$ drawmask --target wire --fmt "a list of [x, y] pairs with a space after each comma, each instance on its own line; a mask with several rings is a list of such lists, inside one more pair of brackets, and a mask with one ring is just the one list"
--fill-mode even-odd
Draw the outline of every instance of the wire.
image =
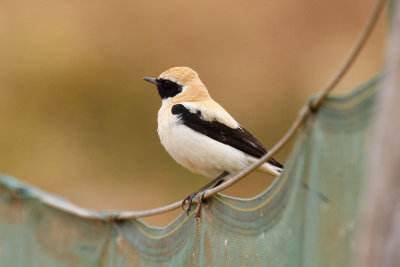
[[[320, 90], [316, 97], [302, 108], [303, 110], [292, 124], [290, 128], [280, 140], [275, 144], [271, 150], [257, 161], [230, 179], [218, 186], [207, 191], [203, 195], [203, 199], [208, 198], [217, 193], [231, 186], [241, 180], [260, 166], [265, 162], [269, 160], [292, 138], [308, 117], [316, 112], [324, 99], [335, 87], [341, 80], [350, 68], [360, 53], [375, 26], [385, 4], [387, 0], [378, 0], [374, 9], [355, 45], [339, 70], [328, 83], [327, 85]], [[118, 213], [113, 219], [117, 220], [144, 217], [150, 216], [167, 212], [181, 207], [182, 200], [168, 205], [149, 210], [137, 211], [126, 211]]]

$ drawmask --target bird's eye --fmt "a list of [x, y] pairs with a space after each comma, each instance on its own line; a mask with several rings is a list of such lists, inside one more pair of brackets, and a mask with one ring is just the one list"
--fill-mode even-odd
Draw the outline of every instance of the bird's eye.
[[163, 86], [165, 89], [169, 89], [173, 87], [174, 85], [174, 83], [168, 80], [164, 80], [163, 82]]
[[160, 96], [164, 99], [170, 97], [172, 97], [182, 92], [182, 86], [175, 82], [165, 79], [159, 79], [159, 83], [157, 86]]

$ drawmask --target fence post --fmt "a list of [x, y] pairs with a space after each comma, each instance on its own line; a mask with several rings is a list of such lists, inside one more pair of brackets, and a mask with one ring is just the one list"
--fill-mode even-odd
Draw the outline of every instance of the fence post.
[[384, 267], [393, 266], [400, 266], [400, 1], [392, 1], [390, 33], [388, 41], [387, 62], [387, 75], [384, 79], [383, 88], [378, 100], [377, 107], [376, 121], [370, 159], [367, 169], [366, 183], [363, 198], [361, 213], [360, 228], [357, 236], [358, 248], [355, 254], [355, 265], [359, 267], [380, 266]]

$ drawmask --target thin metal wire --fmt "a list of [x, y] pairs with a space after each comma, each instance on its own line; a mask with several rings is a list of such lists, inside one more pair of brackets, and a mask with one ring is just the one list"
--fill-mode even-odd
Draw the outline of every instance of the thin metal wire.
[[360, 53], [372, 31], [379, 17], [386, 2], [386, 0], [378, 0], [374, 9], [372, 13], [356, 43], [346, 60], [342, 66], [339, 70], [328, 83], [320, 92], [315, 100], [311, 104], [311, 110], [318, 108], [323, 100], [333, 89], [339, 82], [344, 76]]
[[[269, 160], [292, 138], [303, 123], [310, 115], [316, 112], [324, 99], [335, 87], [344, 76], [352, 65], [360, 53], [372, 31], [387, 0], [378, 0], [376, 5], [355, 45], [339, 70], [328, 83], [327, 85], [320, 90], [316, 98], [302, 108], [302, 111], [285, 134], [273, 147], [268, 153], [232, 178], [218, 186], [207, 191], [203, 195], [204, 199], [209, 197], [231, 186], [241, 180], [260, 166], [265, 162]], [[130, 211], [122, 212], [115, 216], [114, 219], [124, 219], [144, 217], [150, 216], [167, 212], [181, 207], [182, 200], [168, 205], [149, 210], [137, 211]]]

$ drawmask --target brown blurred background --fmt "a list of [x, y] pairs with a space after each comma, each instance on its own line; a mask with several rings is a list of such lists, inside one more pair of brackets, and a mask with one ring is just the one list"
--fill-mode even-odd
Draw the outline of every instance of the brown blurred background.
[[[0, 2], [0, 172], [14, 176], [46, 191], [60, 195], [79, 205], [99, 210], [135, 210], [152, 208], [179, 200], [206, 183], [208, 179], [191, 173], [174, 162], [164, 150], [159, 141], [156, 130], [156, 115], [161, 103], [155, 88], [140, 79], [145, 76], [155, 76], [171, 66], [189, 66], [196, 70], [214, 98], [268, 147], [272, 146], [285, 132], [310, 94], [322, 87], [332, 76], [344, 60], [374, 6], [374, 0], [298, 1], [182, 1], [178, 0], [162, 1], [92, 1], [8, 0]], [[385, 13], [362, 55], [335, 92], [346, 93], [378, 72], [382, 67], [386, 25]], [[263, 191], [273, 179], [259, 174], [253, 174], [223, 193], [235, 196], [250, 197]], [[152, 225], [165, 225], [181, 211], [144, 219]], [[291, 148], [287, 147], [276, 157], [284, 163]]]

